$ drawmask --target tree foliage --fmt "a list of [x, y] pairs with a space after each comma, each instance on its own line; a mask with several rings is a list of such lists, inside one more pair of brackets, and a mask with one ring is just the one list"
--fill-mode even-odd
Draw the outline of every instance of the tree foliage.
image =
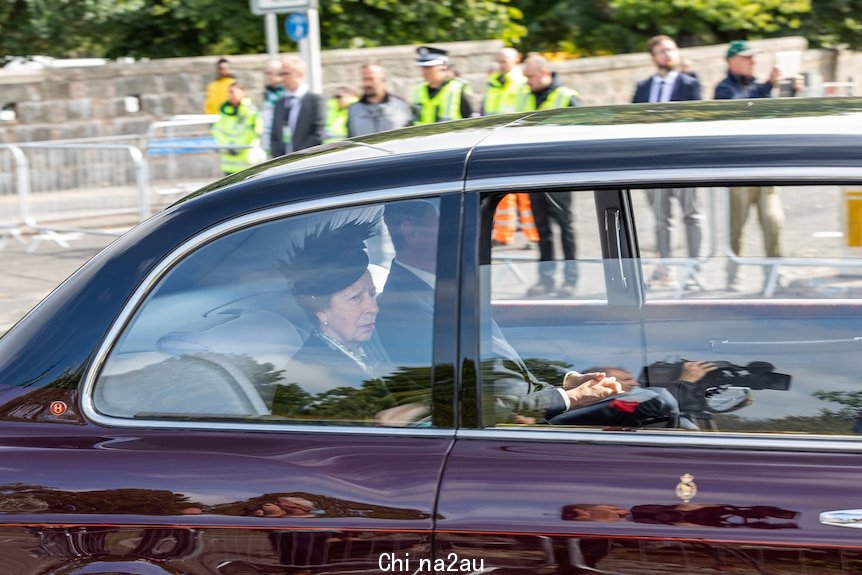
[[575, 3], [556, 0], [514, 0], [514, 4], [521, 9], [528, 24], [528, 35], [524, 47], [533, 50], [564, 50], [570, 52], [588, 54], [615, 53], [642, 51], [648, 37], [658, 34], [670, 34], [683, 46], [699, 45], [725, 42], [737, 38], [752, 38], [798, 34], [807, 15], [811, 12], [811, 0], [585, 0]]
[[[12, 0], [0, 6], [0, 51], [6, 55], [40, 54], [57, 57], [117, 57], [126, 56], [155, 58], [265, 52], [264, 18], [252, 14], [246, 0]], [[527, 31], [516, 22], [521, 13], [508, 4], [509, 0], [411, 0], [320, 0], [321, 42], [324, 48], [336, 48], [499, 38], [514, 42]], [[281, 48], [285, 50], [296, 48], [280, 26]], [[283, 23], [286, 15], [279, 15], [279, 24]]]
[[321, 34], [324, 42], [328, 47], [338, 48], [466, 40], [498, 38], [508, 42], [516, 42], [526, 32], [526, 28], [516, 22], [521, 16], [520, 10], [509, 5], [509, 0], [468, 0], [452, 1], [430, 0], [412, 0], [408, 3], [401, 0], [329, 0], [321, 2]]
[[[862, 0], [578, 0], [410, 0], [319, 0], [322, 45], [324, 49], [499, 38], [526, 51], [563, 51], [576, 54], [601, 54], [643, 51], [646, 39], [659, 32], [673, 36], [681, 46], [712, 44], [739, 38], [757, 38], [804, 34], [814, 46], [846, 45], [862, 49]], [[0, 56], [38, 54], [59, 57], [173, 57], [264, 52], [265, 46], [263, 18], [250, 13], [247, 0], [8, 0], [0, 3]], [[295, 44], [280, 31], [281, 50], [295, 49]], [[286, 16], [279, 15], [279, 31]]]
[[862, 0], [811, 0], [812, 9], [803, 22], [802, 32], [813, 46], [836, 47], [844, 43], [854, 49], [862, 49]]

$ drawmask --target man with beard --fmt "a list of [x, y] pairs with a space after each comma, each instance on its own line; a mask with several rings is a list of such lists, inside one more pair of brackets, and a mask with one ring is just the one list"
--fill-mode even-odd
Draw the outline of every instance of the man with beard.
[[361, 71], [362, 96], [360, 100], [352, 104], [349, 109], [347, 125], [349, 137], [361, 136], [399, 128], [410, 125], [413, 120], [411, 107], [405, 100], [388, 92], [386, 86], [386, 77], [384, 68], [376, 64], [369, 63], [362, 66]]
[[[632, 101], [634, 103], [654, 103], [684, 101], [701, 99], [701, 85], [696, 77], [680, 71], [680, 55], [678, 47], [672, 38], [664, 35], [651, 37], [647, 44], [647, 48], [656, 67], [656, 74], [638, 83]], [[650, 189], [648, 195], [654, 211], [658, 253], [661, 258], [670, 258], [671, 199], [676, 198], [683, 212], [683, 218], [686, 228], [686, 237], [688, 257], [697, 258], [700, 254], [703, 216], [700, 211], [696, 188]], [[652, 280], [656, 284], [668, 284], [673, 281], [666, 266], [659, 266], [653, 271]]]

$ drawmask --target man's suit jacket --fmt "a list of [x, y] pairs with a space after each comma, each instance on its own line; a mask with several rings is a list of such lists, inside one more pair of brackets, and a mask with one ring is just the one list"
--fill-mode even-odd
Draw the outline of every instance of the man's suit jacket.
[[[700, 82], [696, 77], [680, 72], [677, 76], [672, 89], [670, 101], [681, 101], [702, 100]], [[650, 77], [637, 83], [636, 89], [631, 103], [648, 103], [651, 90], [653, 76]]]
[[398, 263], [393, 261], [383, 292], [378, 299], [379, 313], [376, 320], [376, 328], [383, 346], [392, 362], [397, 366], [430, 366], [432, 361], [434, 293], [433, 288]]
[[[378, 300], [380, 311], [377, 317], [376, 328], [387, 354], [396, 366], [430, 366], [432, 359], [434, 290], [410, 271], [395, 262], [392, 266], [383, 291]], [[490, 330], [486, 330], [483, 348], [490, 357], [482, 362], [482, 369], [487, 409], [490, 422], [510, 422], [515, 414], [548, 419], [566, 411], [565, 401], [557, 388], [536, 379], [506, 339], [496, 322], [490, 318]]]
[[[323, 140], [324, 121], [324, 104], [321, 95], [308, 92], [300, 99], [297, 121], [291, 139], [294, 151], [300, 150], [321, 144]], [[287, 122], [285, 104], [286, 96], [276, 101], [274, 106], [271, 135], [271, 149], [273, 158], [286, 154], [286, 148], [283, 139], [283, 131]]]

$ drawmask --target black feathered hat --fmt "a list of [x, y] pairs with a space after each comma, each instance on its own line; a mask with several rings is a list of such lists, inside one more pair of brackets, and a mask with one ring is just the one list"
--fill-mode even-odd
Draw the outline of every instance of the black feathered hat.
[[306, 236], [301, 244], [293, 244], [287, 260], [280, 260], [280, 268], [287, 278], [293, 295], [301, 296], [328, 296], [349, 286], [358, 280], [368, 269], [369, 259], [365, 249], [365, 241], [377, 234], [379, 222], [375, 219], [357, 219], [336, 225], [331, 220], [318, 226]]

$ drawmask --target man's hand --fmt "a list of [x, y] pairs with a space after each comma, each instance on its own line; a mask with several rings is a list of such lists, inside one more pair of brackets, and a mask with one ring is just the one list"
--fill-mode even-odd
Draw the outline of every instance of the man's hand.
[[772, 68], [770, 75], [769, 81], [773, 86], [777, 86], [782, 79], [782, 73], [779, 67], [776, 66]]
[[710, 362], [704, 361], [690, 361], [683, 363], [680, 377], [680, 381], [693, 383], [698, 381], [704, 377], [708, 373], [718, 368], [716, 365]]
[[563, 387], [566, 390], [570, 390], [579, 386], [592, 380], [599, 380], [605, 378], [606, 374], [602, 372], [593, 372], [584, 374], [574, 371], [570, 371], [564, 376]]
[[603, 373], [595, 373], [581, 374], [577, 372], [570, 372], [565, 375], [563, 387], [570, 400], [571, 408], [580, 407], [591, 404], [616, 394], [622, 393], [622, 385], [613, 377], [608, 377]]

